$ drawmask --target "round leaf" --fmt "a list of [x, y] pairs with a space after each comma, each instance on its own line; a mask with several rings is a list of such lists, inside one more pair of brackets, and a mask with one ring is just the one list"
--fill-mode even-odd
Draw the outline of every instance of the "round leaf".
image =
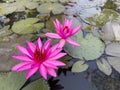
[[105, 50], [106, 54], [114, 56], [120, 57], [120, 43], [115, 42], [117, 43], [112, 43], [108, 44]]
[[65, 51], [70, 55], [75, 58], [78, 58], [88, 60], [94, 60], [100, 57], [104, 52], [104, 44], [100, 39], [96, 37], [91, 34], [86, 34], [88, 35], [84, 38], [81, 38], [81, 34], [79, 33], [77, 33], [74, 37], [73, 35], [73, 40], [80, 44], [80, 46], [79, 47], [75, 47], [73, 48], [70, 44], [66, 43], [65, 47]]
[[0, 81], [2, 81], [2, 83], [0, 85], [0, 90], [19, 90], [22, 85], [23, 85], [26, 80], [25, 77], [25, 72], [20, 73], [14, 72], [9, 72], [7, 73], [0, 73]]
[[108, 57], [108, 60], [110, 64], [114, 69], [120, 73], [120, 57]]
[[85, 61], [78, 61], [74, 63], [72, 67], [72, 72], [82, 72], [88, 69], [88, 64], [84, 64]]
[[[28, 18], [24, 20], [18, 21], [18, 22], [14, 23], [14, 25], [12, 26], [12, 31], [19, 34], [29, 34], [29, 33], [33, 33], [37, 31], [40, 29], [44, 26], [44, 23], [36, 23], [38, 21], [40, 20], [36, 18]], [[36, 23], [36, 24], [35, 24]]]
[[107, 75], [110, 75], [112, 73], [112, 69], [108, 62], [106, 62], [108, 61], [104, 59], [100, 60], [102, 61], [98, 60], [96, 62], [99, 69], [100, 70]]
[[42, 79], [38, 79], [40, 80], [37, 80], [31, 83], [21, 90], [50, 90], [48, 85], [46, 81]]
[[65, 8], [62, 4], [56, 3], [45, 3], [41, 5], [37, 8], [37, 11], [43, 14], [48, 14], [52, 11], [53, 14], [58, 14], [62, 13], [65, 9]]

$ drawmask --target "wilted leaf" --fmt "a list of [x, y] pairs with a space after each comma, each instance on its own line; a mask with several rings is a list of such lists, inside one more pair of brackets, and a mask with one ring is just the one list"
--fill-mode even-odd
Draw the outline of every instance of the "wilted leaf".
[[85, 61], [78, 61], [74, 63], [72, 67], [72, 72], [82, 72], [88, 69], [88, 64], [84, 64]]
[[99, 69], [100, 70], [107, 75], [110, 75], [112, 73], [112, 69], [107, 60], [103, 59], [101, 61], [99, 60], [96, 61], [97, 65]]

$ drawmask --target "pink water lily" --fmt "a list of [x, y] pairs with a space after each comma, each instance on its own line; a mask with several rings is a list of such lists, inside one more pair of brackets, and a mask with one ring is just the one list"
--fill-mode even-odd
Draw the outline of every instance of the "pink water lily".
[[56, 30], [57, 34], [55, 33], [46, 33], [45, 35], [48, 37], [53, 38], [60, 39], [60, 46], [58, 47], [63, 47], [66, 41], [67, 42], [71, 44], [73, 45], [71, 46], [81, 46], [79, 44], [73, 41], [70, 37], [72, 36], [80, 30], [81, 26], [79, 26], [75, 28], [72, 27], [72, 20], [66, 20], [65, 18], [64, 25], [62, 25], [57, 19], [54, 21], [54, 23]]
[[28, 79], [29, 78], [39, 70], [40, 74], [45, 78], [43, 79], [47, 79], [47, 74], [51, 75], [51, 76], [55, 77], [57, 76], [55, 70], [56, 69], [58, 69], [58, 66], [62, 66], [66, 65], [64, 63], [59, 61], [58, 59], [66, 55], [66, 53], [61, 52], [62, 49], [61, 48], [57, 48], [59, 44], [55, 44], [54, 46], [50, 47], [51, 41], [50, 39], [46, 41], [44, 45], [43, 46], [41, 41], [40, 37], [37, 41], [36, 45], [29, 41], [27, 41], [27, 45], [29, 46], [25, 47], [22, 46], [18, 45], [17, 44], [17, 48], [21, 51], [22, 55], [14, 55], [13, 58], [17, 59], [21, 61], [23, 61], [19, 64], [18, 64], [12, 68], [13, 71], [17, 71], [17, 72], [25, 70], [28, 70], [26, 74], [26, 78]]

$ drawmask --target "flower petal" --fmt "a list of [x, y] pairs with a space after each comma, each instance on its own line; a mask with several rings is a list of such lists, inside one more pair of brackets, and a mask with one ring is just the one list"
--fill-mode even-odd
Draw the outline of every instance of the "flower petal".
[[18, 69], [17, 68], [17, 72], [18, 72], [30, 69], [32, 65], [31, 63], [26, 65], [25, 65], [21, 67]]
[[52, 33], [46, 33], [45, 36], [52, 38], [56, 38], [60, 39], [61, 38], [58, 34]]
[[30, 64], [27, 62], [23, 62], [19, 64], [18, 64], [11, 68], [13, 69], [10, 70], [15, 71], [16, 71], [20, 68], [24, 66]]
[[57, 69], [59, 68], [55, 65], [45, 62], [43, 63], [45, 67], [50, 68]]
[[67, 40], [66, 38], [67, 42], [74, 46], [79, 46], [81, 45], [77, 43], [72, 40], [73, 39], [67, 38]]
[[42, 43], [40, 38], [38, 38], [36, 46], [36, 49], [40, 49], [42, 47]]
[[47, 79], [47, 71], [44, 65], [41, 64], [39, 69], [40, 73], [43, 77], [45, 79]]
[[32, 42], [26, 41], [28, 45], [28, 46], [33, 53], [35, 50], [35, 46]]
[[22, 53], [31, 57], [31, 56], [27, 50], [27, 49], [19, 45], [17, 45], [17, 47]]
[[25, 56], [15, 55], [11, 57], [13, 57], [13, 58], [23, 61], [32, 61], [29, 57]]
[[28, 79], [29, 78], [34, 74], [37, 72], [38, 68], [39, 67], [35, 67], [31, 69], [26, 73], [26, 78]]
[[46, 41], [43, 48], [46, 50], [48, 50], [50, 48], [51, 40], [52, 39], [50, 39]]
[[62, 49], [63, 48], [58, 48], [58, 49], [51, 53], [50, 52], [50, 56], [48, 57], [52, 57], [58, 54]]
[[47, 68], [48, 75], [49, 73], [51, 76], [56, 77], [57, 76], [55, 70], [50, 68]]
[[64, 63], [57, 60], [52, 60], [54, 61], [46, 61], [47, 63], [57, 66], [65, 66], [65, 64]]
[[54, 22], [54, 25], [56, 29], [57, 34], [58, 33], [60, 33], [60, 31], [59, 31], [61, 27], [61, 24], [57, 18]]
[[66, 40], [65, 42], [65, 39], [61, 39], [59, 42], [59, 44], [58, 48], [63, 48], [65, 44]]
[[81, 28], [81, 26], [80, 26], [76, 27], [76, 28], [72, 30], [72, 35], [73, 35], [78, 32]]
[[60, 58], [66, 55], [66, 53], [61, 53], [57, 54], [57, 55], [47, 59], [46, 61], [49, 60], [47, 61], [51, 60], [55, 60]]

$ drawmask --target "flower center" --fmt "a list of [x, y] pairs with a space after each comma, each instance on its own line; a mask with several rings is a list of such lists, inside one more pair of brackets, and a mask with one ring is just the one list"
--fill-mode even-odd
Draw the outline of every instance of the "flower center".
[[69, 29], [68, 26], [65, 26], [63, 30], [64, 31], [67, 33], [69, 33]]
[[37, 48], [34, 54], [34, 59], [39, 62], [43, 62], [45, 60], [46, 56], [46, 50], [38, 49]]

